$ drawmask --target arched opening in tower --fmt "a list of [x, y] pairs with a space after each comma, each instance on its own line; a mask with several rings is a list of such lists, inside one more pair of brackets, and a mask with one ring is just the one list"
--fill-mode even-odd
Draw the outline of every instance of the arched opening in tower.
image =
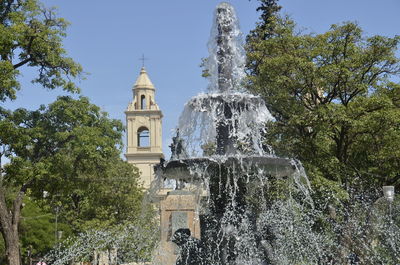
[[141, 109], [146, 109], [146, 99], [145, 95], [142, 95], [141, 98]]
[[138, 130], [137, 134], [138, 142], [138, 147], [149, 147], [150, 145], [150, 137], [149, 130], [145, 127], [140, 127]]

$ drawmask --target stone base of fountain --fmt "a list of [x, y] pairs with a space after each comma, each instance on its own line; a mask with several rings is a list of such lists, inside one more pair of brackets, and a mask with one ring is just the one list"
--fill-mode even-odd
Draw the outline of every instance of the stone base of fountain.
[[165, 199], [160, 202], [160, 213], [161, 235], [160, 244], [154, 259], [153, 264], [160, 265], [174, 265], [176, 262], [178, 250], [175, 244], [171, 241], [174, 234], [178, 229], [186, 228], [190, 230], [192, 237], [200, 239], [200, 223], [198, 213], [197, 197], [191, 192], [183, 190], [175, 190], [167, 193]]

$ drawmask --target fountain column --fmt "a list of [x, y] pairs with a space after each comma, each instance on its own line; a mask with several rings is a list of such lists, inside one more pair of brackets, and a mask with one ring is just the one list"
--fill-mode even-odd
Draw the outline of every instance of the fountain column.
[[[218, 92], [228, 92], [234, 90], [233, 65], [233, 57], [234, 59], [232, 48], [230, 44], [232, 41], [233, 36], [232, 34], [234, 26], [232, 17], [229, 13], [231, 10], [224, 5], [218, 5], [216, 12], [216, 21], [217, 35], [215, 35], [217, 48], [216, 52], [217, 62], [217, 71], [218, 79], [217, 83], [218, 87]], [[217, 124], [217, 138], [216, 140], [217, 144], [216, 153], [219, 155], [225, 155], [234, 152], [233, 140], [230, 134], [234, 125], [231, 123], [232, 113], [231, 107], [224, 102], [223, 107], [224, 108], [219, 110], [218, 116], [223, 116]]]

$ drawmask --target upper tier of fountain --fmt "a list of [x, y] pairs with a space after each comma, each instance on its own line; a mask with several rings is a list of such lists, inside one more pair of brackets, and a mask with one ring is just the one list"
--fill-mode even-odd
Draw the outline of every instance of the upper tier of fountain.
[[269, 175], [290, 175], [296, 167], [291, 159], [278, 158], [274, 155], [272, 149], [265, 143], [266, 123], [272, 121], [273, 118], [261, 97], [247, 92], [243, 85], [245, 74], [245, 54], [237, 17], [234, 9], [229, 3], [221, 3], [216, 7], [208, 48], [210, 54], [205, 63], [205, 69], [208, 74], [209, 84], [207, 92], [197, 95], [188, 101], [180, 118], [176, 136], [172, 145], [172, 156], [170, 161], [160, 166], [163, 170], [163, 177], [180, 179], [194, 177], [193, 171], [201, 164], [208, 164], [207, 168], [213, 168], [208, 165], [216, 163], [227, 165], [238, 164], [258, 167], [263, 170]]

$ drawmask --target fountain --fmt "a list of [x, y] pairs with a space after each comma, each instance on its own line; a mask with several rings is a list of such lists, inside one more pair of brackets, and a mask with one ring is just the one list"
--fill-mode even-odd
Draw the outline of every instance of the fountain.
[[[182, 190], [197, 190], [198, 198], [200, 225], [201, 231], [200, 242], [207, 242], [198, 252], [206, 252], [204, 263], [176, 263], [184, 264], [261, 264], [270, 259], [268, 252], [268, 233], [264, 233], [268, 225], [262, 222], [263, 209], [270, 206], [266, 198], [271, 195], [265, 194], [272, 182], [292, 183], [291, 188], [286, 190], [287, 195], [277, 191], [274, 196], [291, 196], [298, 195], [312, 207], [309, 195], [309, 184], [300, 164], [296, 160], [277, 157], [265, 142], [265, 123], [274, 120], [261, 98], [246, 91], [243, 86], [244, 68], [245, 59], [238, 22], [233, 7], [227, 3], [221, 3], [216, 8], [209, 46], [210, 55], [206, 64], [210, 82], [207, 92], [194, 97], [186, 103], [171, 149], [172, 153], [171, 159], [157, 166], [158, 180], [172, 179], [177, 181], [177, 189]], [[187, 238], [187, 231], [180, 236]], [[179, 237], [170, 239], [180, 242]], [[192, 260], [193, 256], [184, 259]]]

